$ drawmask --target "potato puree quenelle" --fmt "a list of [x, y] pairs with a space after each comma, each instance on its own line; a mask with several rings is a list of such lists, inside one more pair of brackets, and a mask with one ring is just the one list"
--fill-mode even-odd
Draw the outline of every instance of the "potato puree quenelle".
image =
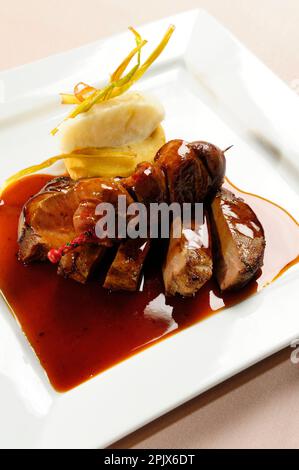
[[[75, 118], [64, 123], [61, 127], [61, 153], [71, 153], [78, 149], [95, 148], [119, 149], [120, 153], [125, 152], [131, 152], [136, 155], [134, 167], [143, 160], [152, 161], [158, 151], [165, 142], [164, 132], [160, 124], [165, 115], [163, 106], [157, 99], [150, 95], [137, 92], [129, 92], [93, 106], [88, 112], [80, 114]], [[73, 179], [85, 177], [100, 176], [99, 164], [103, 165], [103, 158], [85, 158], [75, 157], [65, 160], [67, 170]], [[127, 174], [115, 174], [115, 176], [127, 176]]]

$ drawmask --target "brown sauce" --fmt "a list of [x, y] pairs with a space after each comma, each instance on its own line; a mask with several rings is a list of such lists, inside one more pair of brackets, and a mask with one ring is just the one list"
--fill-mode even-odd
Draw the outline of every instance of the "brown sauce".
[[[272, 281], [292, 265], [298, 262], [299, 248], [299, 225], [284, 209], [257, 196], [245, 193], [234, 187], [227, 181], [226, 186], [232, 189], [236, 195], [241, 196], [253, 209], [264, 226], [267, 244], [264, 266], [258, 278], [241, 291], [234, 293], [222, 294], [213, 280], [206, 284], [195, 297], [190, 299], [170, 298], [165, 301], [163, 285], [161, 277], [161, 255], [149, 256], [149, 261], [146, 266], [140, 292], [134, 293], [109, 293], [102, 288], [103, 276], [100, 272], [90, 283], [84, 286], [57, 276], [55, 267], [49, 264], [36, 264], [26, 267], [17, 261], [16, 255], [18, 247], [16, 239], [18, 220], [22, 206], [27, 199], [38, 191], [51, 177], [44, 175], [35, 175], [24, 179], [9, 187], [3, 195], [0, 207], [0, 288], [8, 304], [20, 323], [55, 389], [59, 391], [66, 391], [125, 359], [165, 336], [179, 331], [224, 308], [240, 302]], [[108, 260], [107, 265], [100, 270], [107, 272]], [[153, 245], [153, 250], [159, 249]]]

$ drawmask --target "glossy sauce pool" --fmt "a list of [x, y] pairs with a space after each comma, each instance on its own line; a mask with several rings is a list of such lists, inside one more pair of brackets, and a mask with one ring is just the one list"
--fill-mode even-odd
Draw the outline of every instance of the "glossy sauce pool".
[[[26, 267], [17, 261], [17, 225], [22, 206], [30, 196], [39, 191], [52, 177], [44, 175], [35, 175], [19, 181], [3, 194], [0, 209], [0, 288], [6, 300], [22, 327], [55, 389], [59, 391], [66, 391], [125, 359], [165, 336], [179, 331], [226, 307], [240, 302], [260, 289], [298, 261], [299, 249], [299, 228], [297, 222], [283, 209], [259, 197], [241, 192], [233, 187], [234, 193], [242, 197], [254, 210], [264, 226], [267, 245], [264, 266], [258, 279], [252, 282], [244, 289], [235, 293], [221, 294], [213, 280], [206, 284], [195, 297], [190, 299], [172, 298], [165, 299], [161, 271], [162, 253], [149, 256], [150, 261], [146, 265], [140, 291], [136, 293], [109, 293], [101, 287], [108, 264], [101, 269], [94, 279], [84, 286], [57, 276], [55, 266], [48, 264], [36, 264]], [[228, 180], [225, 186], [230, 187]]]

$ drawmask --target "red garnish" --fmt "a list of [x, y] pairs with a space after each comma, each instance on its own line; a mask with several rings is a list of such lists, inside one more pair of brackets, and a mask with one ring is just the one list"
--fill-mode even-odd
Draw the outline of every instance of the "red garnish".
[[63, 255], [64, 255], [73, 249], [74, 249], [87, 243], [90, 243], [95, 242], [93, 243], [99, 242], [99, 240], [96, 236], [94, 232], [90, 230], [85, 232], [81, 234], [75, 238], [70, 242], [57, 249], [50, 249], [47, 256], [51, 263], [56, 264], [60, 261]]

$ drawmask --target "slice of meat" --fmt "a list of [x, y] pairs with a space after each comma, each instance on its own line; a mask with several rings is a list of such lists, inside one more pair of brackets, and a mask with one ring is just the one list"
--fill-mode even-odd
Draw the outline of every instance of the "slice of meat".
[[79, 201], [75, 212], [73, 221], [76, 233], [81, 233], [87, 230], [94, 230], [96, 222], [100, 219], [100, 216], [95, 214], [97, 206], [101, 203], [110, 204], [114, 207], [116, 217], [118, 214], [118, 203], [121, 196], [125, 198], [125, 211], [129, 204], [135, 202], [121, 183], [121, 180], [113, 179], [90, 178], [86, 179], [78, 180], [75, 185], [74, 190]]
[[215, 251], [214, 255], [215, 273], [217, 280], [221, 290], [231, 290], [241, 288], [251, 280], [257, 273], [263, 264], [263, 260], [265, 247], [265, 239], [263, 227], [253, 211], [242, 199], [236, 197], [233, 193], [225, 189], [221, 189], [217, 194], [212, 203], [211, 208], [213, 234], [215, 239]]
[[120, 245], [114, 260], [107, 274], [103, 287], [112, 290], [117, 290], [136, 291], [138, 287], [140, 277], [143, 266], [150, 247], [150, 240], [138, 239], [134, 240], [132, 239], [128, 239], [123, 242]]
[[89, 244], [85, 245], [72, 250], [64, 255], [61, 259], [59, 263], [57, 273], [63, 277], [72, 279], [83, 284], [85, 284], [92, 274], [102, 259], [106, 251], [105, 247], [99, 245]]
[[[72, 215], [65, 204], [65, 195], [73, 186], [72, 180], [63, 177], [52, 180], [37, 194], [29, 199], [24, 206], [20, 215], [18, 233], [19, 253], [18, 255], [20, 260], [25, 263], [37, 260], [43, 260], [47, 259], [47, 252], [53, 246], [59, 246], [65, 243], [74, 236]], [[54, 205], [50, 203], [51, 199], [59, 195], [58, 201]]]
[[[128, 239], [120, 244], [115, 258], [106, 277], [104, 287], [113, 290], [119, 290], [136, 291], [138, 287], [141, 272], [150, 247], [150, 241], [146, 239]], [[132, 196], [136, 202], [142, 203], [148, 208], [151, 203], [159, 203], [167, 201], [167, 191], [164, 173], [158, 165], [145, 162], [138, 165], [134, 174], [129, 177], [122, 180], [122, 184]], [[150, 222], [149, 211], [147, 221]]]
[[169, 198], [169, 202], [188, 203], [202, 202], [206, 196], [210, 183], [209, 173], [202, 162], [197, 156], [193, 148], [186, 142], [182, 140], [172, 140], [164, 145], [159, 151], [155, 158], [156, 164], [164, 171], [168, 187]]
[[[89, 209], [94, 211], [96, 206], [102, 202], [110, 203], [117, 207], [119, 195], [125, 196], [127, 204], [133, 202], [132, 198], [119, 182], [109, 179], [96, 178], [84, 179], [75, 182], [68, 178], [61, 178], [50, 181], [38, 194], [34, 196], [25, 204], [20, 217], [19, 228], [19, 259], [26, 263], [36, 260], [46, 260], [47, 252], [52, 248], [56, 249], [73, 239], [79, 233], [86, 230], [86, 222], [91, 223], [94, 230], [95, 218], [86, 219], [86, 205], [79, 205], [84, 201], [93, 201]], [[79, 206], [85, 210], [76, 213]], [[84, 217], [79, 216], [84, 213]]]
[[193, 222], [190, 228], [186, 228], [182, 225], [180, 220], [175, 219], [174, 224], [179, 224], [180, 230], [180, 238], [174, 238], [172, 230], [165, 264], [163, 268], [163, 276], [166, 295], [174, 295], [179, 294], [186, 297], [194, 295], [212, 276], [212, 268], [213, 270], [211, 243], [210, 229], [207, 215], [205, 215], [203, 222], [200, 224]]

